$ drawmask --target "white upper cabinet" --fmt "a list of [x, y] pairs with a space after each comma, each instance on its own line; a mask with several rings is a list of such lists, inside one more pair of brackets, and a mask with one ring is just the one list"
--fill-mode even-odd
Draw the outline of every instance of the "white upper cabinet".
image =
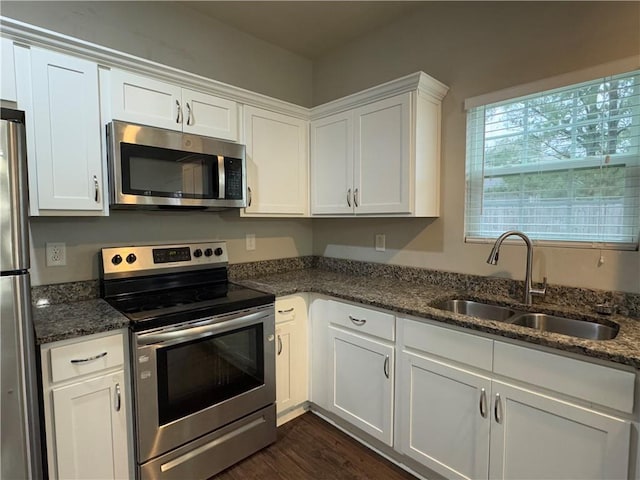
[[244, 125], [247, 167], [248, 205], [244, 211], [244, 216], [308, 216], [308, 121], [298, 118], [255, 107], [244, 106]]
[[6, 38], [2, 38], [1, 41], [0, 60], [1, 64], [0, 77], [0, 99], [15, 102], [17, 101], [16, 83], [15, 74], [15, 62], [14, 57], [13, 42]]
[[[441, 100], [448, 88], [422, 72], [312, 109], [311, 139], [311, 215], [353, 215], [434, 217], [439, 215], [440, 113]], [[407, 90], [401, 94], [397, 90]]]
[[26, 111], [30, 194], [30, 215], [105, 215], [103, 172], [101, 150], [101, 132], [98, 87], [98, 66], [95, 62], [35, 47], [16, 49], [18, 107]]
[[111, 118], [141, 124], [234, 141], [238, 141], [238, 106], [236, 102], [181, 87], [173, 84], [117, 69], [112, 69], [110, 73], [111, 81]]

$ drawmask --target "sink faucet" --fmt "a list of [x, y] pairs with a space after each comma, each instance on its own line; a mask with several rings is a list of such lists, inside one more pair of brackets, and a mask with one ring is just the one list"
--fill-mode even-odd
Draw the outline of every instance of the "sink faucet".
[[535, 295], [544, 296], [546, 292], [547, 278], [544, 277], [542, 289], [533, 288], [532, 283], [532, 271], [531, 273], [533, 254], [533, 246], [528, 236], [522, 232], [514, 230], [509, 230], [502, 234], [496, 241], [486, 262], [492, 265], [498, 265], [499, 250], [503, 242], [507, 237], [514, 236], [518, 236], [525, 242], [527, 249], [526, 271], [525, 278], [524, 296], [523, 303], [528, 305], [532, 305], [532, 296]]

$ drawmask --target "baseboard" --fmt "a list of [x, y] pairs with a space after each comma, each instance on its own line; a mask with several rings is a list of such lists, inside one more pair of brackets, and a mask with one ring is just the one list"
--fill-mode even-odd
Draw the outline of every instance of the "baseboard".
[[291, 408], [277, 415], [277, 425], [278, 427], [301, 415], [305, 413], [309, 410], [309, 406], [308, 401], [302, 404]]

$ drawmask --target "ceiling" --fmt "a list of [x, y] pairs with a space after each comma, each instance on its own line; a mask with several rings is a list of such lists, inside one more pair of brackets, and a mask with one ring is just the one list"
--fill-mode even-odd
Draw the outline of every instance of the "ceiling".
[[391, 23], [400, 17], [408, 14], [424, 5], [422, 1], [194, 1], [184, 1], [180, 3], [246, 33], [312, 60], [366, 33]]

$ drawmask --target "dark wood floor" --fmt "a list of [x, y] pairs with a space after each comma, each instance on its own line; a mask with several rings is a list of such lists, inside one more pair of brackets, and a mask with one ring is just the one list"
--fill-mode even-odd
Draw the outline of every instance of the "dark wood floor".
[[278, 428], [278, 438], [277, 442], [214, 477], [215, 480], [335, 480], [358, 479], [364, 480], [377, 479], [383, 480], [415, 479], [415, 477], [394, 465], [315, 415], [307, 413]]

